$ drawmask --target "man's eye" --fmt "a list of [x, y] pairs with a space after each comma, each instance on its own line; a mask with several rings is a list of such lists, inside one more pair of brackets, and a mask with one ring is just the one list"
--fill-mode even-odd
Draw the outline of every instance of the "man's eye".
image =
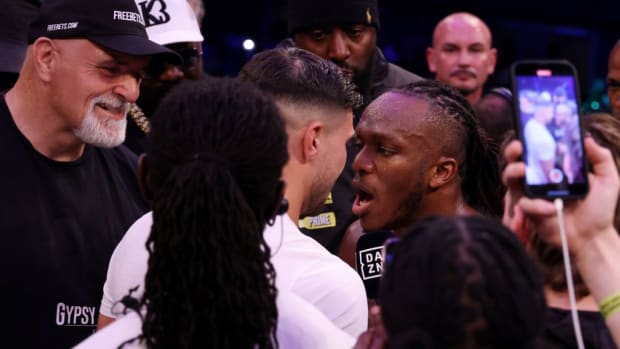
[[324, 39], [327, 35], [327, 33], [323, 30], [314, 30], [310, 32], [310, 36], [315, 40], [320, 40]]
[[119, 75], [121, 72], [119, 68], [115, 66], [100, 66], [99, 68], [109, 75]]
[[378, 152], [382, 155], [387, 157], [393, 155], [395, 152], [382, 146], [379, 146], [378, 148]]
[[620, 87], [620, 81], [612, 80], [608, 80], [607, 83], [607, 88], [612, 89], [619, 89]]
[[363, 30], [358, 28], [352, 28], [348, 30], [347, 29], [346, 34], [350, 37], [359, 37], [363, 32]]

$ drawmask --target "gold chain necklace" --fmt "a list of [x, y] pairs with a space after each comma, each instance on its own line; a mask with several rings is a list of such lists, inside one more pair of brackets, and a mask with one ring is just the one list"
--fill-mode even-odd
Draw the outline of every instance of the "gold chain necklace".
[[132, 103], [128, 112], [128, 114], [138, 127], [147, 135], [150, 131], [150, 121], [145, 115], [141, 108], [136, 104]]

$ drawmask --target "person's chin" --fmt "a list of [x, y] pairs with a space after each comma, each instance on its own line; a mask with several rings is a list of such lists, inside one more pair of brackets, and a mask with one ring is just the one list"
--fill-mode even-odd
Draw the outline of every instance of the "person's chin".
[[375, 219], [373, 219], [372, 215], [366, 214], [366, 215], [359, 217], [360, 223], [364, 231], [374, 231], [381, 230], [384, 228], [384, 224], [381, 222]]

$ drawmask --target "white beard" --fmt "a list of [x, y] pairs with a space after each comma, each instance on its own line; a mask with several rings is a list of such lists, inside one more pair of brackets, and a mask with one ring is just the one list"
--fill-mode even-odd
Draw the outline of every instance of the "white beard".
[[118, 98], [111, 95], [104, 95], [93, 98], [80, 127], [74, 130], [74, 134], [85, 143], [95, 146], [107, 148], [115, 147], [123, 143], [126, 133], [127, 118], [124, 118], [119, 120], [107, 118], [102, 118], [95, 113], [96, 104], [105, 104], [115, 108], [122, 108], [124, 116], [128, 112], [130, 104], [122, 101]]

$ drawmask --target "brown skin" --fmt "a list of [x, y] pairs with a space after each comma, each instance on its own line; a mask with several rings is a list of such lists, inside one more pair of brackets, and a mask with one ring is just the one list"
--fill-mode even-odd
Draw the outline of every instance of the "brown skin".
[[141, 96], [137, 104], [149, 115], [153, 113], [155, 108], [172, 87], [180, 81], [184, 79], [195, 80], [199, 79], [204, 75], [202, 59], [202, 46], [200, 42], [185, 42], [166, 45], [169, 48], [179, 53], [184, 59], [184, 65], [177, 65], [169, 63], [159, 62], [152, 64], [149, 68], [147, 76], [144, 80], [141, 87]]
[[484, 85], [489, 75], [493, 73], [495, 68], [497, 57], [496, 49], [491, 47], [492, 40], [490, 31], [486, 24], [477, 17], [468, 13], [454, 13], [440, 21], [434, 30], [432, 47], [427, 48], [426, 57], [429, 70], [434, 73], [437, 80], [444, 82], [454, 87], [466, 96], [472, 105], [476, 104], [481, 98]]
[[364, 24], [354, 24], [348, 25], [342, 24], [309, 29], [295, 33], [293, 39], [298, 47], [309, 51], [325, 59], [330, 60], [338, 65], [346, 76], [355, 81], [357, 79], [367, 71], [372, 61], [372, 58], [376, 48], [376, 28], [370, 25]]
[[353, 163], [355, 174], [353, 185], [358, 194], [352, 208], [354, 213], [359, 216], [362, 227], [368, 231], [386, 229], [398, 231], [408, 228], [421, 217], [433, 214], [450, 215], [476, 212], [464, 203], [460, 190], [460, 179], [458, 175], [458, 162], [455, 158], [444, 153], [437, 143], [442, 133], [426, 115], [429, 102], [395, 93], [388, 92], [373, 101], [365, 111], [356, 129], [356, 133], [361, 148]]
[[618, 41], [610, 53], [609, 58], [608, 64], [607, 83], [607, 91], [613, 116], [620, 118], [620, 41]]

